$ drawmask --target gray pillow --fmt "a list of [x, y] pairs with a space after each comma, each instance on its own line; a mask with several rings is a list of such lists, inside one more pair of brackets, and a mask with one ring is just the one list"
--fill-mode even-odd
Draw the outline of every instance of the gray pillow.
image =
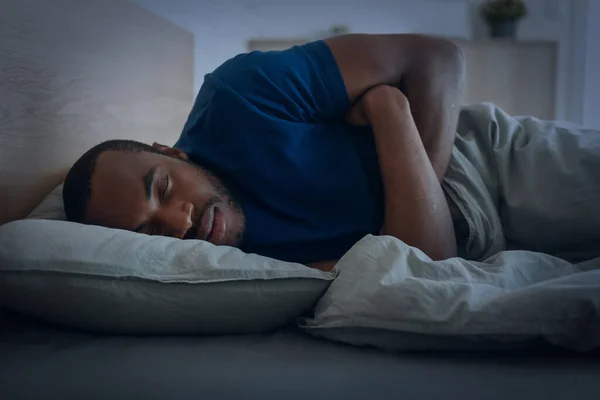
[[207, 242], [175, 239], [62, 221], [28, 219], [13, 222], [0, 226], [0, 306], [69, 327], [99, 332], [123, 334], [237, 334], [263, 332], [277, 328], [310, 310], [326, 290], [335, 276], [335, 272], [324, 272], [296, 264], [245, 253], [236, 248], [213, 245]]

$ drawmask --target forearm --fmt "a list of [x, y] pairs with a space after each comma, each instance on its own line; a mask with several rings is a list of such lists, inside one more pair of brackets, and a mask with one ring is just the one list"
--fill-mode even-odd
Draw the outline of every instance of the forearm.
[[385, 210], [382, 234], [394, 236], [407, 244], [418, 248], [435, 260], [446, 259], [456, 256], [456, 244], [453, 225], [447, 203], [435, 172], [432, 166], [413, 120], [410, 116], [410, 107], [406, 101], [385, 101], [380, 99], [372, 102], [368, 111], [369, 119], [373, 128], [385, 193]]
[[449, 40], [422, 35], [406, 34], [382, 35], [367, 35], [355, 34], [331, 38], [327, 41], [338, 63], [352, 103], [359, 99], [363, 94], [378, 85], [394, 86], [401, 89], [410, 102], [415, 122], [439, 182], [443, 179], [449, 161], [454, 139], [464, 83], [465, 67], [465, 58], [461, 49]]

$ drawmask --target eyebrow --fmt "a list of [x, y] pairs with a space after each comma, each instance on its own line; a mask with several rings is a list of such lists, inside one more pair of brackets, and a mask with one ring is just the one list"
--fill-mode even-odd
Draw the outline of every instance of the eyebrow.
[[[143, 178], [143, 182], [145, 194], [147, 202], [151, 202], [152, 193], [152, 189], [156, 174], [157, 167], [153, 167], [150, 171], [147, 172]], [[144, 222], [138, 226], [134, 231], [139, 233], [143, 229], [147, 222]]]

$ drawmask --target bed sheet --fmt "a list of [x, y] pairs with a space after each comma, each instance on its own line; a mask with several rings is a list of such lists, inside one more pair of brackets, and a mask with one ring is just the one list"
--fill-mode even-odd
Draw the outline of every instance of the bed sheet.
[[265, 399], [390, 399], [405, 398], [431, 399], [448, 398], [476, 399], [536, 398], [553, 399], [576, 395], [578, 399], [600, 399], [600, 358], [598, 354], [584, 356], [563, 352], [531, 351], [484, 353], [388, 353], [375, 349], [354, 347], [313, 338], [295, 330], [282, 330], [269, 335], [234, 336], [205, 338], [159, 337], [106, 337], [62, 330], [25, 318], [4, 312], [0, 337], [0, 397], [4, 399], [185, 399], [189, 398], [220, 399], [260, 398]]

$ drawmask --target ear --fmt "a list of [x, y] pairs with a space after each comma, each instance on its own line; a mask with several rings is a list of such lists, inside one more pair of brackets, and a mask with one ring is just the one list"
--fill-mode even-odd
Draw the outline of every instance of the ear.
[[156, 142], [154, 142], [152, 146], [154, 148], [170, 156], [178, 158], [184, 160], [188, 160], [189, 158], [187, 154], [179, 149], [160, 144]]

